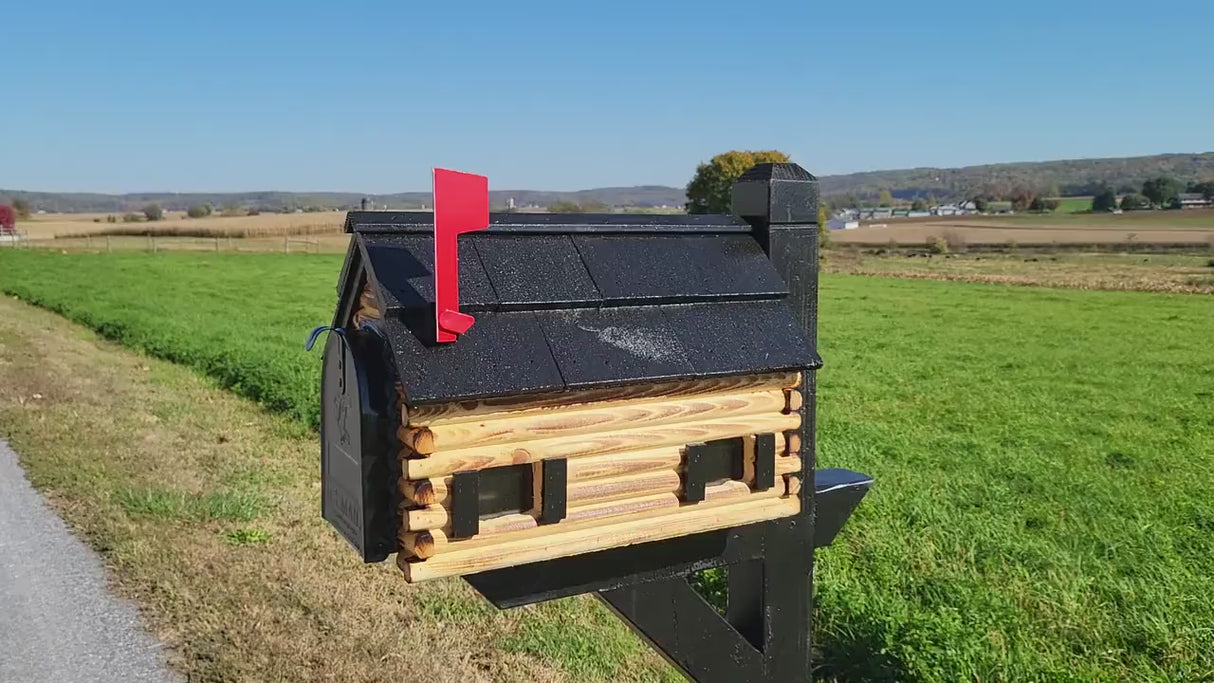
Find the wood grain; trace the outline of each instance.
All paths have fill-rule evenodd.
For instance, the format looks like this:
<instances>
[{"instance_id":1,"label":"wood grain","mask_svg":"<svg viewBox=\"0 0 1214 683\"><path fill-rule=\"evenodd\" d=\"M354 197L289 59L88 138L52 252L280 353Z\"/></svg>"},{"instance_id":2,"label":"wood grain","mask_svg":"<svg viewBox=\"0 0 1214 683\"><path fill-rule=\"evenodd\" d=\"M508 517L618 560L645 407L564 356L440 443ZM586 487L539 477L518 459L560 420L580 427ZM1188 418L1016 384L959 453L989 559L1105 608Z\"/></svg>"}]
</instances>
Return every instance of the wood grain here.
<instances>
[{"instance_id":1,"label":"wood grain","mask_svg":"<svg viewBox=\"0 0 1214 683\"><path fill-rule=\"evenodd\" d=\"M437 426L480 420L490 416L498 417L536 415L574 408L589 407L596 403L627 400L639 402L652 400L663 401L675 396L685 397L738 393L768 389L785 389L800 386L801 380L800 373L771 373L759 375L745 375L717 378L636 384L619 387L579 391L552 392L525 397L518 396L434 405L413 406L404 424L415 426Z\"/></svg>"},{"instance_id":2,"label":"wood grain","mask_svg":"<svg viewBox=\"0 0 1214 683\"><path fill-rule=\"evenodd\" d=\"M405 554L398 554L398 563L408 581L413 583L443 577L467 574L635 544L667 539L699 532L732 527L797 514L800 509L799 499L756 494L739 499L729 498L718 502L706 501L674 510L659 508L630 516L626 523L613 518L579 523L553 525L535 530L553 532L480 547L455 548L423 560L411 559ZM778 487L771 492L783 493Z\"/></svg>"},{"instance_id":3,"label":"wood grain","mask_svg":"<svg viewBox=\"0 0 1214 683\"><path fill-rule=\"evenodd\" d=\"M803 405L804 399L802 392L798 389L791 389L786 391L786 403L785 410L788 412L795 412L801 409Z\"/></svg>"},{"instance_id":4,"label":"wood grain","mask_svg":"<svg viewBox=\"0 0 1214 683\"><path fill-rule=\"evenodd\" d=\"M613 517L620 517L660 509L677 510L682 503L674 492L604 502L596 501L570 506L564 521L552 526L538 525L532 516L507 515L500 519L506 519L510 524L491 524L497 520L482 521L482 528L476 537L451 541L447 534L449 529L444 528L416 531L402 531L398 538L403 549L420 558L427 558L441 552L479 548L538 535L545 535L593 521ZM738 500L750 497L766 499L783 494L784 486L764 492L754 493L745 483L737 481L725 481L705 487L705 503L690 504L683 507L689 510L708 503L731 499ZM628 524L629 520L620 519L617 523Z\"/></svg>"},{"instance_id":5,"label":"wood grain","mask_svg":"<svg viewBox=\"0 0 1214 683\"><path fill-rule=\"evenodd\" d=\"M679 491L681 484L680 474L675 470L667 470L603 479L596 479L569 484L567 488L567 500L569 504L588 501L605 501L623 498L632 498L664 493L673 493Z\"/></svg>"},{"instance_id":6,"label":"wood grain","mask_svg":"<svg viewBox=\"0 0 1214 683\"><path fill-rule=\"evenodd\" d=\"M444 476L463 470L527 463L550 458L566 457L571 458L669 446L742 436L757 433L779 432L800 428L800 414L755 415L738 418L727 418L621 430L606 434L568 436L522 443L439 451L427 457L402 460L403 476L412 480Z\"/></svg>"},{"instance_id":7,"label":"wood grain","mask_svg":"<svg viewBox=\"0 0 1214 683\"><path fill-rule=\"evenodd\" d=\"M448 532L450 527L450 513L448 508L436 505L419 508L409 508L403 511L401 529L406 532L423 531L441 529ZM480 519L478 535L533 528L537 525L537 520L533 515L526 513L510 513L487 519Z\"/></svg>"},{"instance_id":8,"label":"wood grain","mask_svg":"<svg viewBox=\"0 0 1214 683\"><path fill-rule=\"evenodd\" d=\"M571 477L567 485L567 501L571 504L591 501L600 502L622 498L638 497L667 492L681 493L681 484L678 473L679 458L676 450L665 468L647 472L602 478L584 479ZM450 504L449 493L450 477L401 482L401 493L411 502L424 508L437 506L446 508ZM803 464L798 456L778 456L775 461L777 476L800 473ZM405 512L417 512L406 524L427 524L426 517L432 513L409 509ZM753 458L750 462L750 478L735 483L749 486L753 479ZM573 466L579 459L569 460L571 474Z\"/></svg>"},{"instance_id":9,"label":"wood grain","mask_svg":"<svg viewBox=\"0 0 1214 683\"><path fill-rule=\"evenodd\" d=\"M571 484L592 479L614 477L656 471L677 469L682 462L681 447L664 448L570 459L568 463L567 482ZM446 504L450 493L451 476L413 481L405 479L400 480L400 490L406 499L419 506Z\"/></svg>"},{"instance_id":10,"label":"wood grain","mask_svg":"<svg viewBox=\"0 0 1214 683\"><path fill-rule=\"evenodd\" d=\"M801 489L801 480L799 476L790 474L784 477L785 483L786 495L792 496L798 494Z\"/></svg>"},{"instance_id":11,"label":"wood grain","mask_svg":"<svg viewBox=\"0 0 1214 683\"><path fill-rule=\"evenodd\" d=\"M573 482L678 468L682 462L682 445L664 448L573 458L568 461L568 481Z\"/></svg>"},{"instance_id":12,"label":"wood grain","mask_svg":"<svg viewBox=\"0 0 1214 683\"><path fill-rule=\"evenodd\" d=\"M467 541L461 540L451 541L448 536L449 528L435 528L421 531L401 531L398 536L399 545L405 552L420 558L426 558L442 551L453 543L458 544ZM477 536L467 540L478 540L482 542L494 542L503 535L537 528L538 523L534 516L523 514L513 514L480 521L480 526Z\"/></svg>"},{"instance_id":13,"label":"wood grain","mask_svg":"<svg viewBox=\"0 0 1214 683\"><path fill-rule=\"evenodd\" d=\"M782 389L772 388L761 391L696 397L679 397L643 402L607 402L519 415L486 416L479 420L446 424L403 427L400 431L400 440L422 454L471 446L482 447L563 436L613 431L618 429L768 413L778 413L785 410L787 401Z\"/></svg>"},{"instance_id":14,"label":"wood grain","mask_svg":"<svg viewBox=\"0 0 1214 683\"><path fill-rule=\"evenodd\" d=\"M783 488L754 493L745 485L741 488L734 487L739 482L726 482L705 488L705 501L683 505L676 494L662 494L640 498L603 503L597 502L570 507L568 517L557 525L540 525L535 528L507 533L499 532L483 533L471 538L451 540L445 536L446 530L430 530L438 538L441 533L449 544L450 550L465 550L515 542L529 538L554 535L571 529L588 527L607 528L614 524L629 524L632 520L652 516L651 509L668 508L671 514L680 514L679 510L688 511L702 506L714 507L731 498L737 499L751 496L753 500L776 498L783 494ZM630 515L638 515L632 519L626 518L604 522L604 518Z\"/></svg>"}]
</instances>

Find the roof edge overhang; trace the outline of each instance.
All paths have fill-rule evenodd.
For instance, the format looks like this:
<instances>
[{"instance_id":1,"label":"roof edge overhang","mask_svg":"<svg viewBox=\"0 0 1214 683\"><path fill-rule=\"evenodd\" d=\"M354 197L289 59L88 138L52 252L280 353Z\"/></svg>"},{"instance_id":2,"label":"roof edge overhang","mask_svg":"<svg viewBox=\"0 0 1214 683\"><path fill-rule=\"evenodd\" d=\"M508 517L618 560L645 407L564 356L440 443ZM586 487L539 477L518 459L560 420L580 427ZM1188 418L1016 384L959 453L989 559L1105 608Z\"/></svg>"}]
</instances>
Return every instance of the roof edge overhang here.
<instances>
[{"instance_id":1,"label":"roof edge overhang","mask_svg":"<svg viewBox=\"0 0 1214 683\"><path fill-rule=\"evenodd\" d=\"M608 234L712 234L751 233L753 229L742 219L728 215L696 214L623 214L609 213L595 214L491 213L487 232L491 234L564 234L585 233ZM433 212L387 211L352 211L347 213L344 229L345 233L416 234L433 232Z\"/></svg>"}]
</instances>

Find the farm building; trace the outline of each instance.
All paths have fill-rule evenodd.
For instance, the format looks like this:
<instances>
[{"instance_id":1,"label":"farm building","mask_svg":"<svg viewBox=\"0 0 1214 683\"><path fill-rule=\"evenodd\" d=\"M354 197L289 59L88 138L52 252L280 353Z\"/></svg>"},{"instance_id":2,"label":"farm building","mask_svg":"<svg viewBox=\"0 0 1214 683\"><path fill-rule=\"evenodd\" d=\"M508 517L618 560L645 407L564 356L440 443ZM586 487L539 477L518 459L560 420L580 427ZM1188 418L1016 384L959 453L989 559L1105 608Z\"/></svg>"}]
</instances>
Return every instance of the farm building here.
<instances>
[{"instance_id":1,"label":"farm building","mask_svg":"<svg viewBox=\"0 0 1214 683\"><path fill-rule=\"evenodd\" d=\"M1181 209L1193 209L1214 207L1214 200L1206 198L1203 194L1197 193L1181 193L1178 197L1177 203Z\"/></svg>"},{"instance_id":2,"label":"farm building","mask_svg":"<svg viewBox=\"0 0 1214 683\"><path fill-rule=\"evenodd\" d=\"M830 230L850 230L860 228L860 221L851 218L837 217L827 221L827 228Z\"/></svg>"}]
</instances>

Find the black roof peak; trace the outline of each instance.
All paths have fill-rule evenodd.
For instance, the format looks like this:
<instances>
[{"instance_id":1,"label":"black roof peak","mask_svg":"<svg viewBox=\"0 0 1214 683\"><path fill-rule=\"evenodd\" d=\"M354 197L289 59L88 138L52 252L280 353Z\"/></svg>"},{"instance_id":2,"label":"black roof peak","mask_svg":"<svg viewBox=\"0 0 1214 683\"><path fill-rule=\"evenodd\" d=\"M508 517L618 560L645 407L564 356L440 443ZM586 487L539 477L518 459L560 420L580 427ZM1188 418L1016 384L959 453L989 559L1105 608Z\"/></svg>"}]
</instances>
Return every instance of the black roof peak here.
<instances>
[{"instance_id":1,"label":"black roof peak","mask_svg":"<svg viewBox=\"0 0 1214 683\"><path fill-rule=\"evenodd\" d=\"M799 165L794 163L762 163L754 166L743 173L736 182L794 181L817 181L816 177Z\"/></svg>"}]
</instances>

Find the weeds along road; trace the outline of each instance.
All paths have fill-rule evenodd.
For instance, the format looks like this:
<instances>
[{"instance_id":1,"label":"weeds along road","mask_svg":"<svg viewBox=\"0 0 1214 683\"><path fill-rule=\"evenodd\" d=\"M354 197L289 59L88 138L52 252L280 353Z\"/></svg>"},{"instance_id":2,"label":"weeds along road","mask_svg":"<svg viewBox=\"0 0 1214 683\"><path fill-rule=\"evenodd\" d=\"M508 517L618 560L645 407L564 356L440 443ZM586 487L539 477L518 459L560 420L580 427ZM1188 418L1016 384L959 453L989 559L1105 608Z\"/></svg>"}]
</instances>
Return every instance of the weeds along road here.
<instances>
[{"instance_id":1,"label":"weeds along road","mask_svg":"<svg viewBox=\"0 0 1214 683\"><path fill-rule=\"evenodd\" d=\"M109 593L103 566L88 548L70 534L63 522L48 508L27 481L14 452L0 440L0 681L15 683L42 681L78 682L180 681L162 662L161 644L144 630L134 607Z\"/></svg>"}]
</instances>

